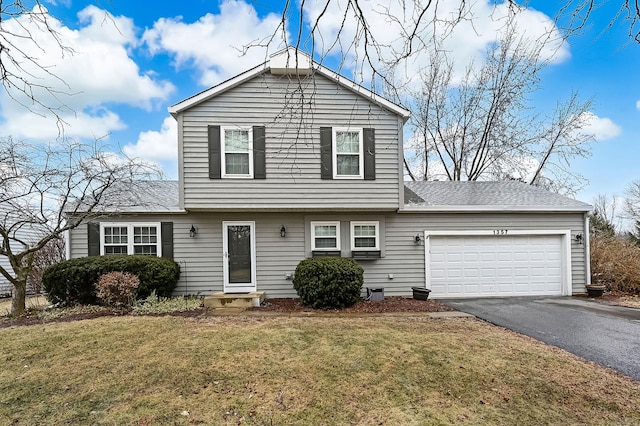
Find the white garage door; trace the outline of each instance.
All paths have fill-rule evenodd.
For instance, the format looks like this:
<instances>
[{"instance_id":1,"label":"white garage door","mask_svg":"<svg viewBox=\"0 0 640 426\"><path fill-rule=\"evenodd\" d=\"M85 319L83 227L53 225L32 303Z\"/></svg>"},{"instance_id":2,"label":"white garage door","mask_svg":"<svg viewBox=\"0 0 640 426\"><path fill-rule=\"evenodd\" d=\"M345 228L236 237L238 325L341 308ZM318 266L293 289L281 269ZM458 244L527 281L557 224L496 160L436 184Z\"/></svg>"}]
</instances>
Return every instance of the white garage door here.
<instances>
[{"instance_id":1,"label":"white garage door","mask_svg":"<svg viewBox=\"0 0 640 426\"><path fill-rule=\"evenodd\" d=\"M545 295L562 295L562 235L525 235L509 236L479 235L476 236L433 236L429 238L427 275L428 279L427 286L431 288L433 297L481 297L504 296Z\"/></svg>"}]
</instances>

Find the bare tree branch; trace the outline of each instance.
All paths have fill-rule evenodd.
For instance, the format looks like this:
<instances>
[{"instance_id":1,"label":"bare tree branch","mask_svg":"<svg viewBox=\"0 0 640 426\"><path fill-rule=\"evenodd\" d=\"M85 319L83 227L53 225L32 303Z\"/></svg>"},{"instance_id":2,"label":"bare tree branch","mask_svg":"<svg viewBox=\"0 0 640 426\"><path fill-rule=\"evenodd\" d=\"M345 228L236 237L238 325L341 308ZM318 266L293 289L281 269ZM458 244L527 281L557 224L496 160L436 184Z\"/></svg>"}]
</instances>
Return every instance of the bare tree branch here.
<instances>
[{"instance_id":1,"label":"bare tree branch","mask_svg":"<svg viewBox=\"0 0 640 426\"><path fill-rule=\"evenodd\" d=\"M132 187L142 180L159 177L157 170L144 163L103 151L103 146L98 142L91 146L70 141L64 141L55 145L34 145L7 139L0 142L0 256L6 256L13 270L7 270L0 266L0 272L15 288L11 314L18 315L24 310L24 298L28 276L33 268L36 254L53 240L61 239L65 232L94 217L117 213L132 202L122 194L131 193Z\"/></svg>"},{"instance_id":2,"label":"bare tree branch","mask_svg":"<svg viewBox=\"0 0 640 426\"><path fill-rule=\"evenodd\" d=\"M41 41L45 37L52 39L58 47L61 57L75 53L73 49L66 44L61 35L51 23L52 18L40 0L32 0L28 3L22 0L0 1L0 80L8 97L33 113L44 117L43 110L54 115L60 134L67 123L62 118L63 112L70 110L60 96L71 94L71 89L39 56L27 50L27 48L44 54L45 50ZM48 80L57 82L68 88L69 92L59 90Z\"/></svg>"}]
</instances>

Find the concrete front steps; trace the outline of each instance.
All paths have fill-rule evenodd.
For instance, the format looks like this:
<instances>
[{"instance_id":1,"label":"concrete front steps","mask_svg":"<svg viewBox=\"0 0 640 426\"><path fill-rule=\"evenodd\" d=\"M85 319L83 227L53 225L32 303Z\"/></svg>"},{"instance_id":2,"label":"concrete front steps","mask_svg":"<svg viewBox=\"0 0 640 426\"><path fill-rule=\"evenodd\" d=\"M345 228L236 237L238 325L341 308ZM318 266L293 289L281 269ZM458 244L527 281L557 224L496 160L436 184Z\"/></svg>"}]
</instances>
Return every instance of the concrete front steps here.
<instances>
[{"instance_id":1,"label":"concrete front steps","mask_svg":"<svg viewBox=\"0 0 640 426\"><path fill-rule=\"evenodd\" d=\"M236 293L229 293L217 292L204 298L204 306L210 308L216 309L225 308L239 308L243 309L260 306L265 297L264 292Z\"/></svg>"}]
</instances>

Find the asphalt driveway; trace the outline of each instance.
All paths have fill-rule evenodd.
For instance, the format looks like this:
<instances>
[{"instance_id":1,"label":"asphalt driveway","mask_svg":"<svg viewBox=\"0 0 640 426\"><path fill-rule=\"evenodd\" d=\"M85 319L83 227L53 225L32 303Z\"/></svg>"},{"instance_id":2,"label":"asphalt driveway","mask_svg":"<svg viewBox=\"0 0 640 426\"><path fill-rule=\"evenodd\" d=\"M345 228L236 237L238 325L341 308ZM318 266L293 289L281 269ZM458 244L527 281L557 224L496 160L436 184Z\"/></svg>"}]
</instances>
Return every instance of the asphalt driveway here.
<instances>
[{"instance_id":1,"label":"asphalt driveway","mask_svg":"<svg viewBox=\"0 0 640 426\"><path fill-rule=\"evenodd\" d=\"M454 299L439 300L457 310L468 313L489 322L529 336L549 344L566 350L581 357L612 369L640 381L640 309L625 308L574 297L553 297L537 298L523 297L521 298Z\"/></svg>"}]
</instances>

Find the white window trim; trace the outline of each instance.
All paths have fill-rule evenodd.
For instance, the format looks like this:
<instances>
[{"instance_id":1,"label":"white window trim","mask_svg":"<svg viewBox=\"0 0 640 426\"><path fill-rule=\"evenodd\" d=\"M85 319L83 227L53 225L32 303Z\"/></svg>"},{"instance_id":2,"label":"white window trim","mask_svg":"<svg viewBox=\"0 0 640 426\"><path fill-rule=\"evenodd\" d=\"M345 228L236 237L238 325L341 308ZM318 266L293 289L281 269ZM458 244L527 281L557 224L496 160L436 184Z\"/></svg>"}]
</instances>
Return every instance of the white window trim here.
<instances>
[{"instance_id":1,"label":"white window trim","mask_svg":"<svg viewBox=\"0 0 640 426\"><path fill-rule=\"evenodd\" d=\"M364 179L363 132L363 128L334 127L332 130L332 161L333 179ZM338 156L336 144L336 136L337 132L357 132L359 136L359 150L358 154L359 158L359 175L339 175L337 169L337 156Z\"/></svg>"},{"instance_id":2,"label":"white window trim","mask_svg":"<svg viewBox=\"0 0 640 426\"><path fill-rule=\"evenodd\" d=\"M367 251L380 250L380 228L379 221L352 221L350 223L351 251ZM355 233L355 226L370 226L375 225L375 247L355 247L355 240L356 238Z\"/></svg>"},{"instance_id":3,"label":"white window trim","mask_svg":"<svg viewBox=\"0 0 640 426\"><path fill-rule=\"evenodd\" d=\"M311 233L311 250L330 251L341 251L340 244L340 221L310 221ZM317 248L316 243L315 226L325 226L330 225L336 226L336 248L331 248L323 247Z\"/></svg>"},{"instance_id":4,"label":"white window trim","mask_svg":"<svg viewBox=\"0 0 640 426\"><path fill-rule=\"evenodd\" d=\"M221 153L221 178L247 178L252 179L254 174L253 153L253 127L221 126L221 141L220 145ZM226 156L227 152L225 148L225 140L226 130L235 130L248 131L248 139L249 137L248 146L249 168L249 174L226 174ZM234 151L230 151L229 153L234 153ZM240 154L245 152L236 152Z\"/></svg>"},{"instance_id":5,"label":"white window trim","mask_svg":"<svg viewBox=\"0 0 640 426\"><path fill-rule=\"evenodd\" d=\"M105 247L104 240L106 227L127 227L127 255L134 255L134 240L133 235L134 227L156 227L157 231L157 238L156 247L157 257L162 257L162 245L161 226L160 222L135 222L131 223L127 222L100 222L100 255L105 255ZM144 244L148 246L152 244Z\"/></svg>"}]
</instances>

